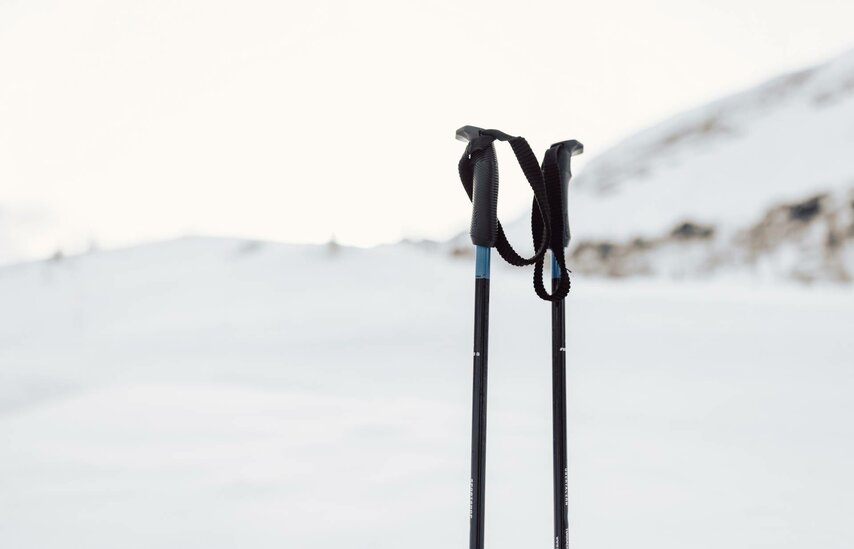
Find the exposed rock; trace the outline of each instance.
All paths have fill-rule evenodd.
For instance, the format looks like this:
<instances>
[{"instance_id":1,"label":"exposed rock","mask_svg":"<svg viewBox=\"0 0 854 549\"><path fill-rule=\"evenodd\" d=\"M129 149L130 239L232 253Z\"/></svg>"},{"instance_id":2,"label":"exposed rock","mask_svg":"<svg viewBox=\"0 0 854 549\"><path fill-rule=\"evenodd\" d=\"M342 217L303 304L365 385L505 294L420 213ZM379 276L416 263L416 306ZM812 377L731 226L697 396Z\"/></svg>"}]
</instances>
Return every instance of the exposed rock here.
<instances>
[{"instance_id":1,"label":"exposed rock","mask_svg":"<svg viewBox=\"0 0 854 549\"><path fill-rule=\"evenodd\" d=\"M757 272L782 273L783 277L803 283L821 281L850 282L854 271L854 211L851 198L852 192L814 195L806 199L769 208L757 222L727 238L719 237L715 226L686 220L659 237L636 237L626 241L592 240L577 242L570 255L571 268L578 273L610 277L649 275L669 276L675 278L708 276L719 270L744 267Z\"/></svg>"},{"instance_id":2,"label":"exposed rock","mask_svg":"<svg viewBox=\"0 0 854 549\"><path fill-rule=\"evenodd\" d=\"M808 222L821 212L821 201L824 196L815 196L801 203L789 206L789 215L792 220L804 222Z\"/></svg>"},{"instance_id":3,"label":"exposed rock","mask_svg":"<svg viewBox=\"0 0 854 549\"><path fill-rule=\"evenodd\" d=\"M714 227L706 225L701 225L689 222L684 222L672 230L671 235L673 238L685 240L688 239L708 239L713 237L715 232Z\"/></svg>"},{"instance_id":4,"label":"exposed rock","mask_svg":"<svg viewBox=\"0 0 854 549\"><path fill-rule=\"evenodd\" d=\"M732 131L721 121L720 117L712 115L692 126L687 126L665 136L661 141L661 145L665 147L674 145L688 140L694 137L700 137L727 133Z\"/></svg>"},{"instance_id":5,"label":"exposed rock","mask_svg":"<svg viewBox=\"0 0 854 549\"><path fill-rule=\"evenodd\" d=\"M467 247L457 246L453 246L450 251L450 255L453 257L474 257L474 248L471 246Z\"/></svg>"}]
</instances>

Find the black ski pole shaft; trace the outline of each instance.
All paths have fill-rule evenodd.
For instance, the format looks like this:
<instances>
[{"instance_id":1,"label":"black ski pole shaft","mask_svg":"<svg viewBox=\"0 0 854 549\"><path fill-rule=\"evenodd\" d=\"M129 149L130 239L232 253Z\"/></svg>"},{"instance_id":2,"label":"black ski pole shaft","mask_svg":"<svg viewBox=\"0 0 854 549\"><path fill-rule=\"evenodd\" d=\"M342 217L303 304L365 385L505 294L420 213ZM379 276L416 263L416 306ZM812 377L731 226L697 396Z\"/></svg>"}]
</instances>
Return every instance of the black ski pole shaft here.
<instances>
[{"instance_id":1,"label":"black ski pole shaft","mask_svg":"<svg viewBox=\"0 0 854 549\"><path fill-rule=\"evenodd\" d=\"M490 270L491 247L477 246L476 252L475 303L473 369L472 443L471 450L470 503L470 549L484 549L485 471L487 412L487 377Z\"/></svg>"},{"instance_id":2,"label":"black ski pole shaft","mask_svg":"<svg viewBox=\"0 0 854 549\"><path fill-rule=\"evenodd\" d=\"M565 298L552 302L552 391L553 425L553 483L554 527L555 549L569 549L567 434L566 373L566 355ZM569 245L570 235L568 213L568 195L571 172L570 166L572 157L583 152L583 145L574 139L554 144L549 150L555 152L560 180L560 193L559 212L563 227L563 250ZM556 293L561 282L562 266L556 257L552 253L552 291Z\"/></svg>"},{"instance_id":3,"label":"black ski pole shaft","mask_svg":"<svg viewBox=\"0 0 854 549\"><path fill-rule=\"evenodd\" d=\"M464 157L471 170L471 187L469 194L473 205L470 234L472 242L476 247L475 296L473 367L472 435L470 491L470 549L484 549L486 431L487 427L487 376L490 271L491 248L495 245L498 232L497 205L498 193L498 174L497 159L493 145L494 137L483 134L481 129L470 126L465 126L457 130L456 139L468 142Z\"/></svg>"},{"instance_id":4,"label":"black ski pole shaft","mask_svg":"<svg viewBox=\"0 0 854 549\"><path fill-rule=\"evenodd\" d=\"M566 408L566 364L565 299L552 302L551 312L552 316L552 401L553 423L553 476L554 502L554 527L555 549L568 549L568 483ZM552 290L556 291L560 283L560 268L553 256L552 261Z\"/></svg>"}]
</instances>

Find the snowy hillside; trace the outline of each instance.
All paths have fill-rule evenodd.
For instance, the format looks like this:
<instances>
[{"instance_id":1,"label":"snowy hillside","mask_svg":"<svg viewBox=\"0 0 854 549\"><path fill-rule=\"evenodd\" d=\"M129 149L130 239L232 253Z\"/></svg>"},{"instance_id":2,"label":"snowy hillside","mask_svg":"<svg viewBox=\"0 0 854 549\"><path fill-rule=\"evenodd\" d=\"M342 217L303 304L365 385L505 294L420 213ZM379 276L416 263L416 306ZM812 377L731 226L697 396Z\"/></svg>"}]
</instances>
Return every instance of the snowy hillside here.
<instances>
[{"instance_id":1,"label":"snowy hillside","mask_svg":"<svg viewBox=\"0 0 854 549\"><path fill-rule=\"evenodd\" d=\"M775 79L755 88L675 117L625 140L592 160L574 182L570 209L576 242L574 265L581 272L618 276L653 274L696 277L723 271L743 271L780 279L849 281L854 275L854 51L826 64Z\"/></svg>"},{"instance_id":2,"label":"snowy hillside","mask_svg":"<svg viewBox=\"0 0 854 549\"><path fill-rule=\"evenodd\" d=\"M12 549L203 548L465 547L467 536L473 264L407 245L361 250L196 238L0 269L0 547ZM568 307L571 538L575 548L803 548L848 549L854 542L848 523L852 512L854 441L852 294L842 289L598 282L577 275ZM496 549L551 546L549 309L532 295L528 271L511 271L496 262L492 291L486 543Z\"/></svg>"}]
</instances>

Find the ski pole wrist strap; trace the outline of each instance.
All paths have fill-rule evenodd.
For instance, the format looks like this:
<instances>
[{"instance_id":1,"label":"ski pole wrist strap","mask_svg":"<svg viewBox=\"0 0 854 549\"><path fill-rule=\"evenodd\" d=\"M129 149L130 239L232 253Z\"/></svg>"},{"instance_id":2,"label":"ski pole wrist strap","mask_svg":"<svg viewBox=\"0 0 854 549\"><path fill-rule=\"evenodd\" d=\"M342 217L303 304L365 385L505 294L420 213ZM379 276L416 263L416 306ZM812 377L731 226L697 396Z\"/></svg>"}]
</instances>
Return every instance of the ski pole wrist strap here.
<instances>
[{"instance_id":1,"label":"ski pole wrist strap","mask_svg":"<svg viewBox=\"0 0 854 549\"><path fill-rule=\"evenodd\" d=\"M457 139L469 142L458 166L462 184L473 205L473 210L470 235L475 245L496 248L503 259L514 266L534 265L534 288L537 295L546 301L558 301L566 296L570 288L569 272L566 267L564 250L569 240L569 235L566 212L566 197L569 178L569 158L583 150L578 141L567 141L553 144L546 153L541 166L525 138L507 135L499 130L487 130L465 125L457 131ZM509 243L497 215L498 183L498 166L494 146L496 140L509 143L534 194L531 217L532 237L535 251L533 256L525 258L518 254ZM550 249L560 270L560 281L552 294L548 293L543 284L545 252Z\"/></svg>"},{"instance_id":2,"label":"ski pole wrist strap","mask_svg":"<svg viewBox=\"0 0 854 549\"><path fill-rule=\"evenodd\" d=\"M509 143L534 193L534 205L542 215L548 215L547 206L548 202L543 175L535 155L524 138L509 136L497 130L486 130L467 126L457 131L458 138L464 134L468 144L458 166L462 184L473 205L473 212L470 232L473 243L478 246L495 247L503 258L512 265L519 266L531 265L544 256L548 243L548 233L544 232L533 256L525 258L518 254L509 243L497 215L498 185L498 165L493 142L497 140ZM549 224L544 224L542 231L549 231Z\"/></svg>"}]
</instances>

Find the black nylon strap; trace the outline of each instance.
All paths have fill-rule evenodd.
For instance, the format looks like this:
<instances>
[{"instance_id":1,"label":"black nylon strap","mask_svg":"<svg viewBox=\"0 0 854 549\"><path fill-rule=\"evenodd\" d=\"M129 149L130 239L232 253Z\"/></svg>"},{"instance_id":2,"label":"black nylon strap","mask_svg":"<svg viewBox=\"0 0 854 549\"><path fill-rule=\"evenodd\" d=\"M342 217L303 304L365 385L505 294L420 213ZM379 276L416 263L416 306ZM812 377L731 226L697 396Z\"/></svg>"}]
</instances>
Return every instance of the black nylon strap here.
<instances>
[{"instance_id":1,"label":"black nylon strap","mask_svg":"<svg viewBox=\"0 0 854 549\"><path fill-rule=\"evenodd\" d=\"M545 265L545 257L541 258L535 265L534 280L535 291L540 298L549 301L558 301L565 298L569 291L571 286L568 269L565 264L565 254L563 237L564 231L563 201L559 165L557 159L557 151L553 146L545 154L542 166L542 171L546 185L549 202L548 208L550 213L550 237L549 248L554 256L560 270L560 282L553 294L549 294L546 290L543 283L543 276ZM537 234L536 212L532 210L532 228L533 234Z\"/></svg>"},{"instance_id":2,"label":"black nylon strap","mask_svg":"<svg viewBox=\"0 0 854 549\"><path fill-rule=\"evenodd\" d=\"M495 130L487 130L483 133L492 132L499 135L486 134L500 141L508 141L516 157L519 164L535 195L533 208L543 216L550 217L548 206L548 198L543 174L535 155L525 139L521 137L512 137ZM535 238L535 254L529 258L524 258L516 252L509 242L499 221L495 247L503 259L514 266L522 266L534 264L543 258L548 247L550 237L549 230L550 223L544 223L539 240ZM458 169L463 186L471 201L473 189L473 174L470 159L470 150L468 147L459 162Z\"/></svg>"},{"instance_id":3,"label":"black nylon strap","mask_svg":"<svg viewBox=\"0 0 854 549\"><path fill-rule=\"evenodd\" d=\"M533 283L536 295L547 301L558 301L566 297L570 289L569 272L565 265L565 257L563 245L564 225L563 220L560 173L555 148L549 148L541 166L526 140L521 137L513 137L496 130L483 130L480 135L497 140L509 142L520 166L534 193L531 217L532 236L535 252L530 258L523 258L512 247L507 239L500 221L497 225L497 235L495 247L504 260L515 266L535 265ZM554 293L550 295L545 288L543 281L545 262L545 252L550 248L561 271L560 282ZM459 162L458 169L463 186L471 201L473 189L473 175L470 146L466 150ZM489 146L492 142L479 142L478 147Z\"/></svg>"}]
</instances>

